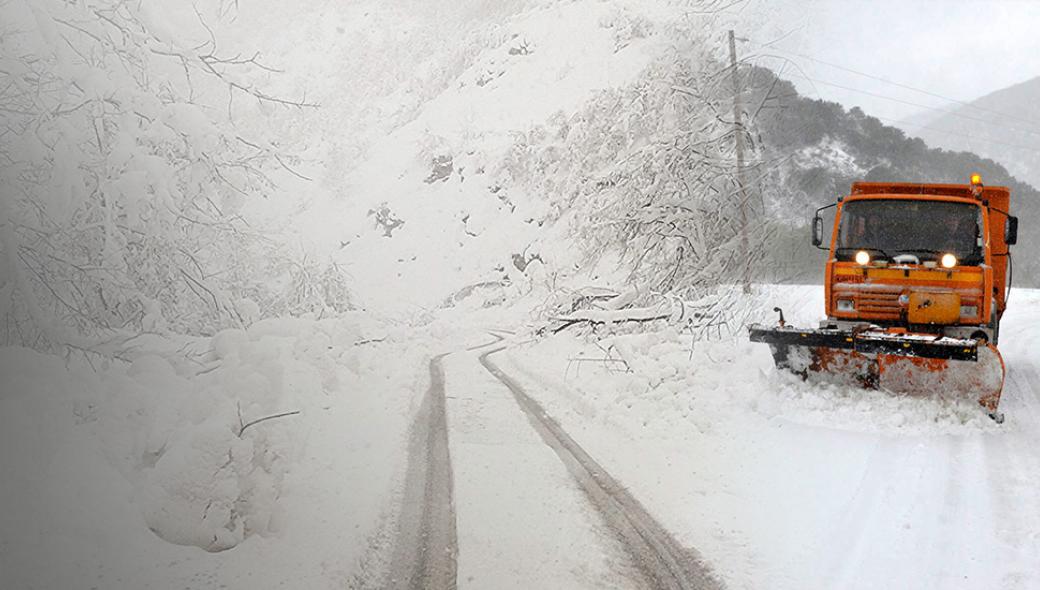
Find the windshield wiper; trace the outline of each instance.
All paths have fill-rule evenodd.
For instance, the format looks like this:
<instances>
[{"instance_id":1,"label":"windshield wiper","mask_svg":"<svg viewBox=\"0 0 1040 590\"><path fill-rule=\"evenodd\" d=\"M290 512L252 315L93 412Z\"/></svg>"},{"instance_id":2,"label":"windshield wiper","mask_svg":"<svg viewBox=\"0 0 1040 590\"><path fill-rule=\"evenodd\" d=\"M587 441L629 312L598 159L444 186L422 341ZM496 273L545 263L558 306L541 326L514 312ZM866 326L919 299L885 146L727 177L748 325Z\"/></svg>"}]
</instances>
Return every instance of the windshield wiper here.
<instances>
[{"instance_id":1,"label":"windshield wiper","mask_svg":"<svg viewBox=\"0 0 1040 590\"><path fill-rule=\"evenodd\" d=\"M982 254L976 246L970 253L962 257L954 251L948 250L943 251L923 248L901 248L897 251L904 252L918 252L932 254L937 259L942 255L948 253L952 253L964 262L968 264L976 264L982 260Z\"/></svg>"},{"instance_id":2,"label":"windshield wiper","mask_svg":"<svg viewBox=\"0 0 1040 590\"><path fill-rule=\"evenodd\" d=\"M919 252L933 254L937 256L948 253L956 253L958 249L939 250L922 248L901 248L896 251L905 252ZM967 258L979 256L980 252L978 247L973 247L970 252L966 257Z\"/></svg>"},{"instance_id":3,"label":"windshield wiper","mask_svg":"<svg viewBox=\"0 0 1040 590\"><path fill-rule=\"evenodd\" d=\"M902 252L920 252L934 254L941 254L945 252L941 251L932 249L922 248L898 248L897 251Z\"/></svg>"}]
</instances>

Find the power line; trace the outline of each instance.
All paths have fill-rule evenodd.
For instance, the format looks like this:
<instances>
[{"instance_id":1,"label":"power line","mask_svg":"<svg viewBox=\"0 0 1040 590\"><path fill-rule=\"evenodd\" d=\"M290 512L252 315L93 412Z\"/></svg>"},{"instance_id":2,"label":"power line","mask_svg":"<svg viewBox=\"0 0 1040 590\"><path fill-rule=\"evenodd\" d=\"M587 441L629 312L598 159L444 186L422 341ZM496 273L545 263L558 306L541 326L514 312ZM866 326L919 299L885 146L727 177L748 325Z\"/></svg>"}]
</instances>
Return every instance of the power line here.
<instances>
[{"instance_id":1,"label":"power line","mask_svg":"<svg viewBox=\"0 0 1040 590\"><path fill-rule=\"evenodd\" d=\"M752 40L747 40L752 44L798 57L856 75L874 80L900 88L961 105L968 108L997 115L1002 117L1031 125L1040 128L1040 123L1021 117L985 107L970 102L957 99L919 88L904 83L893 81L887 78L864 72L845 66L822 60L813 56L784 49L767 44L763 44ZM935 109L937 107L923 107Z\"/></svg>"},{"instance_id":2,"label":"power line","mask_svg":"<svg viewBox=\"0 0 1040 590\"><path fill-rule=\"evenodd\" d=\"M843 71L864 77L907 90L920 93L931 97L955 103L973 109L990 113L1040 127L1040 123L1014 115L977 105L971 102L953 98L906 84L894 81L887 78L864 72L845 66L822 60L813 56L784 49L767 44L762 44L752 40L747 40L753 44L802 58Z\"/></svg>"},{"instance_id":3,"label":"power line","mask_svg":"<svg viewBox=\"0 0 1040 590\"><path fill-rule=\"evenodd\" d=\"M961 137L975 141L979 141L1023 150L1035 153L1040 155L1040 148L1033 146L1028 146L1004 142L987 138L980 137L925 125L920 128ZM873 115L868 116L891 123L899 124L901 122L894 119ZM974 154L981 157L986 157L979 154Z\"/></svg>"},{"instance_id":4,"label":"power line","mask_svg":"<svg viewBox=\"0 0 1040 590\"><path fill-rule=\"evenodd\" d=\"M1027 129L1013 128L948 110L912 102L885 95L838 84L810 77L803 72L800 76L790 76L803 78L811 83L817 83L867 95L916 107L940 112L945 114L983 123L992 126L1019 132L1024 132L1040 136L1040 132ZM928 125L921 125L918 129L924 129L981 142L1010 147L1040 154L1040 148L1011 143L948 130ZM902 125L903 121L871 114L871 117L897 125ZM945 100L967 104L957 100L941 97ZM1016 118L1009 115L992 111L1008 118ZM866 74L862 74L868 77L877 78ZM1022 119L1029 124L1029 121Z\"/></svg>"},{"instance_id":5,"label":"power line","mask_svg":"<svg viewBox=\"0 0 1040 590\"><path fill-rule=\"evenodd\" d=\"M1040 148L1033 146L1029 146L1001 141L948 130L928 125L922 125L919 128L955 136L966 138L971 140L1005 146L1040 154ZM821 80L808 77L803 74L801 77L809 81L864 93L888 100L892 100L926 108L931 108L886 96L834 84ZM899 120L867 113L867 116L873 118L895 124L897 126L901 124ZM1007 128L1002 126L989 123L987 123L998 127ZM819 97L819 91L815 92Z\"/></svg>"},{"instance_id":6,"label":"power line","mask_svg":"<svg viewBox=\"0 0 1040 590\"><path fill-rule=\"evenodd\" d=\"M1040 136L1040 131L1036 131L1029 129L1010 127L975 117L968 116L958 112L930 106L885 95L818 79L803 75L790 76L793 77L799 77L817 83L881 99L895 102L942 113L967 120L983 123L990 126L1013 131L1028 133L1033 135Z\"/></svg>"}]
</instances>

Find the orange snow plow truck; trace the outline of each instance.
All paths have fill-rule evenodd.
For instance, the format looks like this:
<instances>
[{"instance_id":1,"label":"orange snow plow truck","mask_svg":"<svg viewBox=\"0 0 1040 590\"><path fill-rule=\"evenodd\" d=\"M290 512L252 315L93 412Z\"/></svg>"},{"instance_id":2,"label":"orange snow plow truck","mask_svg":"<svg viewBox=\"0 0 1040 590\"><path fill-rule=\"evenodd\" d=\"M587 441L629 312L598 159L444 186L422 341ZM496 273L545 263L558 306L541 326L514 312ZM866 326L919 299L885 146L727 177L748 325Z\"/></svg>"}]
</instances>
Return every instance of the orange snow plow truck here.
<instances>
[{"instance_id":1,"label":"orange snow plow truck","mask_svg":"<svg viewBox=\"0 0 1040 590\"><path fill-rule=\"evenodd\" d=\"M750 340L769 344L776 365L803 377L901 393L976 399L993 420L1004 421L998 407L1006 369L996 346L1011 280L1010 247L1017 241L1017 219L1009 214L1010 191L1005 187L985 186L976 174L967 185L855 182L850 195L816 211L812 225L812 244L823 249L823 210L836 208L825 272L825 318L816 329L787 326L781 309L778 326L750 325Z\"/></svg>"}]
</instances>

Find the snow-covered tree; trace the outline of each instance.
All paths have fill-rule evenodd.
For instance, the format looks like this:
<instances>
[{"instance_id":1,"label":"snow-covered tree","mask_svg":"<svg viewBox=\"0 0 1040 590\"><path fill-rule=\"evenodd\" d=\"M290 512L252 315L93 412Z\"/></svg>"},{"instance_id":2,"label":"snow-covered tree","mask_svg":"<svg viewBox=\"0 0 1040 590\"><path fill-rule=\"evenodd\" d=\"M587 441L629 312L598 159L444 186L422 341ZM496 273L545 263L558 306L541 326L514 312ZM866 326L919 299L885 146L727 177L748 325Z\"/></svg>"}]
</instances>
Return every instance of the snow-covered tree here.
<instances>
[{"instance_id":1,"label":"snow-covered tree","mask_svg":"<svg viewBox=\"0 0 1040 590\"><path fill-rule=\"evenodd\" d=\"M213 35L197 43L167 23L162 3L113 0L8 0L0 5L0 242L3 251L0 296L6 342L41 347L75 343L117 331L169 329L204 332L245 321L257 313L281 313L347 305L342 277L311 263L289 260L259 231L240 217L243 207L272 191L271 171L287 169L287 160L266 138L244 135L234 125L235 100L287 108L309 108L305 100L269 95L254 83L254 73L268 68L255 56L223 55ZM199 13L201 31L210 30Z\"/></svg>"},{"instance_id":2,"label":"snow-covered tree","mask_svg":"<svg viewBox=\"0 0 1040 590\"><path fill-rule=\"evenodd\" d=\"M756 198L753 190L742 198L736 181L735 134L728 71L700 45L676 49L649 68L633 86L602 92L574 117L560 116L547 127L537 129L517 140L503 170L513 181L525 184L533 191L551 196L558 218L573 212L573 229L593 260L607 252L618 253L629 272L629 282L647 292L669 293L696 298L724 283L739 282L744 268L762 257L768 231L758 216L752 215L745 248L739 212L741 197L752 212ZM749 186L753 186L760 165L753 157L747 172Z\"/></svg>"}]
</instances>

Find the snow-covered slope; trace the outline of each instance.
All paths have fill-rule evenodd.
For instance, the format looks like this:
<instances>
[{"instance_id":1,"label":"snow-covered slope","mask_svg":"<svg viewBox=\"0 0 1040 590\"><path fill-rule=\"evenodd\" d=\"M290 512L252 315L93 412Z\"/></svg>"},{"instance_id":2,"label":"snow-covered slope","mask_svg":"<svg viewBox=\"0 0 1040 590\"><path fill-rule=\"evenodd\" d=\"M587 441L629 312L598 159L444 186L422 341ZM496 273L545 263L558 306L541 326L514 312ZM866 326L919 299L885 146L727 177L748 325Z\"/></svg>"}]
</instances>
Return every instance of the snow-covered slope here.
<instances>
[{"instance_id":1,"label":"snow-covered slope","mask_svg":"<svg viewBox=\"0 0 1040 590\"><path fill-rule=\"evenodd\" d=\"M554 116L570 117L601 90L628 85L671 44L666 26L682 18L685 11L680 3L613 0L605 2L560 2L506 3L497 8L477 2L421 8L410 3L327 4L301 22L290 21L296 43L276 40L277 62L288 74L269 78L276 89L288 77L322 108L304 112L287 131L305 155L301 168L314 182L285 179L291 198L258 207L268 209L267 217L287 219L286 239L319 257L334 260L349 274L351 287L366 308L402 312L436 307L461 288L519 278L514 254L525 261L535 253L548 265L563 269L574 262L574 248L564 229L545 223L549 194L528 194L511 185L506 166L518 139ZM227 28L229 34L286 26L279 8L267 16L243 6L241 19Z\"/></svg>"},{"instance_id":2,"label":"snow-covered slope","mask_svg":"<svg viewBox=\"0 0 1040 590\"><path fill-rule=\"evenodd\" d=\"M514 286L528 280L519 268L570 264L576 255L566 227L546 223L546 196L508 189L502 169L518 138L559 111L571 116L598 92L630 83L667 45L659 25L683 17L683 3L642 3L629 0L562 2L401 2L242 3L236 19L222 22L215 14L229 2L200 3L199 14L183 5L146 4L144 14L160 36L190 46L209 40L207 25L217 34L220 56L253 55L283 72L259 70L247 75L271 94L321 103L321 109L286 109L234 99L199 82L199 109L227 109L244 133L263 126L287 153L292 170L279 172L269 200L247 202L241 214L278 246L339 264L363 310L338 317L255 320L257 314L242 314L243 329L221 332L212 338L181 338L152 323L155 332L129 340L114 359L87 349L62 359L17 348L0 348L0 441L0 470L10 475L0 483L0 570L4 587L71 587L88 578L105 587L344 587L382 567L363 561L379 552L395 513L408 423L425 385L426 361L433 351L463 345L464 338L426 315L407 329L370 311L406 312L438 307L454 292L514 275ZM452 321L480 323L468 314Z\"/></svg>"}]
</instances>

